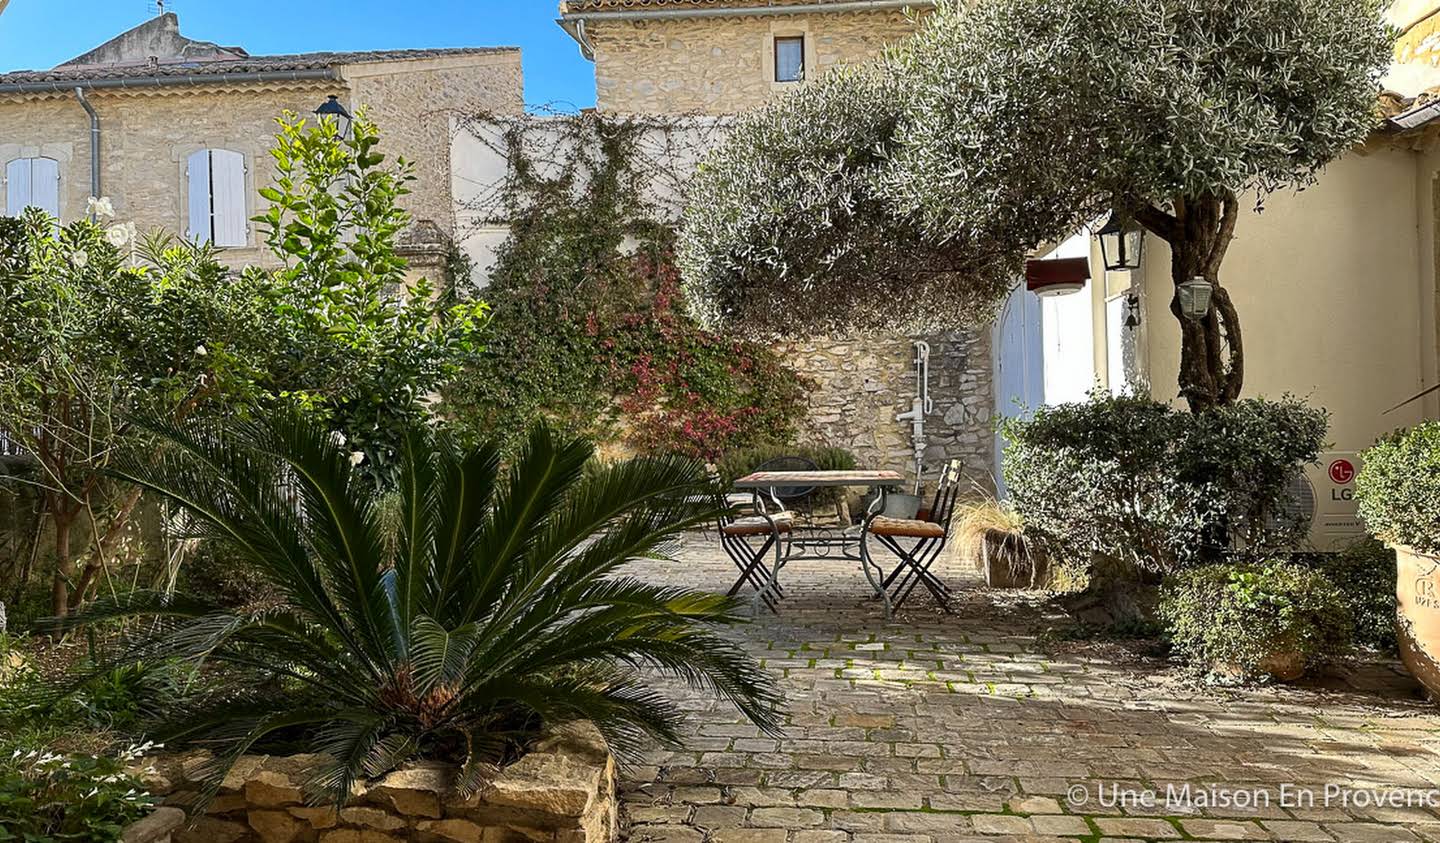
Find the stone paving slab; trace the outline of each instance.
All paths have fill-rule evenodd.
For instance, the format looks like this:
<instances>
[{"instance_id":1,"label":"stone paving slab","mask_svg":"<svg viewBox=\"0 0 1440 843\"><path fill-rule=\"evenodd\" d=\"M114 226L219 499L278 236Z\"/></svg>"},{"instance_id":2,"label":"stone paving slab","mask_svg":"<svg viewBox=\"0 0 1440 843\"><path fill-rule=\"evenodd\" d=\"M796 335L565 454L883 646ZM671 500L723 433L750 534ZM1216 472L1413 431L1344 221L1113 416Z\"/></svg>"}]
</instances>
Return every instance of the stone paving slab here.
<instances>
[{"instance_id":1,"label":"stone paving slab","mask_svg":"<svg viewBox=\"0 0 1440 843\"><path fill-rule=\"evenodd\" d=\"M687 744L679 751L657 750L623 773L622 800L630 840L687 843L953 843L961 841L1108 841L1227 840L1440 842L1440 711L1395 664L1361 664L1308 686L1221 690L1198 685L1162 661L1141 656L1115 643L1070 640L1067 620L1036 596L982 589L972 572L952 562L939 574L958 590L953 613L946 615L919 593L888 623L853 561L839 559L791 563L781 574L786 596L778 614L765 613L735 632L745 648L781 677L790 704L784 735L764 735L712 695L675 691L690 717ZM674 560L637 562L626 573L718 591L727 589L737 573L717 545L699 536L687 538Z\"/></svg>"}]
</instances>

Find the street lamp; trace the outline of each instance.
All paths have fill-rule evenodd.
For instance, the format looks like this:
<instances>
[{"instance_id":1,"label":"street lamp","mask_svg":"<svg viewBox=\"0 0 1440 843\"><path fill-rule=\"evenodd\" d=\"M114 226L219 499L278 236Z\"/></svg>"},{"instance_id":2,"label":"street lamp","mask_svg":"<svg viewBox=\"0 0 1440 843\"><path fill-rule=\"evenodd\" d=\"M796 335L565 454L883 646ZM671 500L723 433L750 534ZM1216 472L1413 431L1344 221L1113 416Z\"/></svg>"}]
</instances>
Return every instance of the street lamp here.
<instances>
[{"instance_id":1,"label":"street lamp","mask_svg":"<svg viewBox=\"0 0 1440 843\"><path fill-rule=\"evenodd\" d=\"M1208 314L1210 310L1214 287L1210 281L1203 276L1194 276L1189 280L1178 285L1177 289L1178 301L1181 313L1185 318L1195 321L1201 320Z\"/></svg>"},{"instance_id":2,"label":"street lamp","mask_svg":"<svg viewBox=\"0 0 1440 843\"><path fill-rule=\"evenodd\" d=\"M1113 213L1108 221L1097 233L1100 240L1104 264L1106 271L1136 270L1140 268L1143 250L1144 230L1137 225L1122 218L1119 213Z\"/></svg>"},{"instance_id":3,"label":"street lamp","mask_svg":"<svg viewBox=\"0 0 1440 843\"><path fill-rule=\"evenodd\" d=\"M337 95L329 95L327 101L319 106L314 113L323 121L327 116L334 119L339 136L343 139L348 136L353 118L349 111L339 101Z\"/></svg>"}]
</instances>

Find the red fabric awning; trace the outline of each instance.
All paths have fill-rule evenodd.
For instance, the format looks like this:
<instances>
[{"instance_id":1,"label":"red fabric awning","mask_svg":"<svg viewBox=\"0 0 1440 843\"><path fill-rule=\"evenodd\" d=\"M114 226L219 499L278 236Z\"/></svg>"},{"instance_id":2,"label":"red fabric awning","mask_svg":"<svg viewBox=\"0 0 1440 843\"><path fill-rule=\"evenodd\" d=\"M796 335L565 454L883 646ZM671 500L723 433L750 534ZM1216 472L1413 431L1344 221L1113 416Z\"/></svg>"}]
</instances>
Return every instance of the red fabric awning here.
<instances>
[{"instance_id":1,"label":"red fabric awning","mask_svg":"<svg viewBox=\"0 0 1440 843\"><path fill-rule=\"evenodd\" d=\"M1026 286L1032 292L1040 292L1055 288L1077 288L1091 277L1090 273L1089 258L1064 258L1026 261Z\"/></svg>"}]
</instances>

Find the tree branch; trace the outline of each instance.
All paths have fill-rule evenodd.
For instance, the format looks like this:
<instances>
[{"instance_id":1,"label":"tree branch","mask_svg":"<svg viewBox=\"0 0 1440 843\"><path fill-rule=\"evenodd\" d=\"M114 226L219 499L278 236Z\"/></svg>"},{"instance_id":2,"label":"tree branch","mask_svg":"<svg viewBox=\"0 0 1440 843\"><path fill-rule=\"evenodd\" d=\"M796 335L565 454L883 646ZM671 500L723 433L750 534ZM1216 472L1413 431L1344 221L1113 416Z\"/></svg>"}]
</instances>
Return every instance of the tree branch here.
<instances>
[{"instance_id":1,"label":"tree branch","mask_svg":"<svg viewBox=\"0 0 1440 843\"><path fill-rule=\"evenodd\" d=\"M1176 217L1148 203L1136 209L1133 213L1134 219L1145 228L1173 245L1179 233L1179 224Z\"/></svg>"},{"instance_id":2,"label":"tree branch","mask_svg":"<svg viewBox=\"0 0 1440 843\"><path fill-rule=\"evenodd\" d=\"M1216 238L1205 264L1205 273L1208 278L1215 279L1233 238L1238 216L1238 199L1235 193L1227 189L1221 195L1222 215L1217 227Z\"/></svg>"},{"instance_id":3,"label":"tree branch","mask_svg":"<svg viewBox=\"0 0 1440 843\"><path fill-rule=\"evenodd\" d=\"M1242 390L1244 378L1244 357L1242 337L1238 315L1227 290L1217 285L1213 294L1213 302L1223 328L1226 342L1229 347L1229 357L1228 366L1220 396L1221 404L1229 404L1237 400Z\"/></svg>"}]
</instances>

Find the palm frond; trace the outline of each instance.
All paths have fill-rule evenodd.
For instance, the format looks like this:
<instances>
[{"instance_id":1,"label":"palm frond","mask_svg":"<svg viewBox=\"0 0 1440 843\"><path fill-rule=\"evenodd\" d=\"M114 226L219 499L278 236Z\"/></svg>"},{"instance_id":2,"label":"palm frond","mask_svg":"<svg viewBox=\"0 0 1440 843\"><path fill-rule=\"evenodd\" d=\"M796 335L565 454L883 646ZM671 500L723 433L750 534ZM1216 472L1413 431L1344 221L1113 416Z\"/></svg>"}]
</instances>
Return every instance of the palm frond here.
<instances>
[{"instance_id":1,"label":"palm frond","mask_svg":"<svg viewBox=\"0 0 1440 843\"><path fill-rule=\"evenodd\" d=\"M419 428L405 435L397 488L383 491L359 480L343 450L323 427L293 411L255 411L250 419L226 425L154 423L148 428L165 445L161 458L119 463L115 473L167 498L191 515L201 536L221 542L278 589L283 605L244 611L187 597L144 593L94 604L68 622L76 626L138 616L152 619L122 645L117 658L214 664L243 672L251 681L199 706L181 706L158 735L217 747L207 799L238 755L266 742L302 740L331 759L311 783L313 798L344 802L356 782L426 753L461 762L456 787L473 793L542 729L591 720L623 758L680 738L683 712L658 681L728 700L767 733L777 733L785 716L775 679L719 630L741 620L737 601L684 587L641 582L622 573L626 563L666 553L679 532L711 518L701 467L690 460L652 457L596 468L591 444L535 427L518 457L502 473L498 447L460 449L443 436Z\"/></svg>"}]
</instances>

